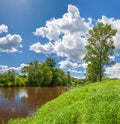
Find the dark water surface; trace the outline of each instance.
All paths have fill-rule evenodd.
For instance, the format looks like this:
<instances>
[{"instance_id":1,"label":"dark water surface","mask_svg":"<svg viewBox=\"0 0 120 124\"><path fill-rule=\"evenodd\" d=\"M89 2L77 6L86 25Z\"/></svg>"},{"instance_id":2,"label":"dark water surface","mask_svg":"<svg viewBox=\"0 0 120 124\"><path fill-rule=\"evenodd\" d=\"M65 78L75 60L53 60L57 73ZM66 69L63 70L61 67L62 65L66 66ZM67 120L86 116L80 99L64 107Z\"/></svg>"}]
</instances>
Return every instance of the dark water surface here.
<instances>
[{"instance_id":1,"label":"dark water surface","mask_svg":"<svg viewBox=\"0 0 120 124\"><path fill-rule=\"evenodd\" d=\"M62 87L44 88L38 87L9 87L5 88L0 88L0 124L3 120L6 124L8 120L12 118L18 118L30 116L39 108L40 108L40 106L53 99L60 95L63 92L64 88Z\"/></svg>"}]
</instances>

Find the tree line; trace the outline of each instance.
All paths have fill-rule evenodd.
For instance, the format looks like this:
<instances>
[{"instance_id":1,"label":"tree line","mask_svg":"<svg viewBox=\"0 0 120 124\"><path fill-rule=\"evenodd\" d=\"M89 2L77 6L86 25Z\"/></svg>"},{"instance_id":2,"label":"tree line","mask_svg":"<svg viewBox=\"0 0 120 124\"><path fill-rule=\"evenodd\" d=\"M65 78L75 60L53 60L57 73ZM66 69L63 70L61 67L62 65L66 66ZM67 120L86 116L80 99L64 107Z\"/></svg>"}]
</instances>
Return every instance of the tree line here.
<instances>
[{"instance_id":1,"label":"tree line","mask_svg":"<svg viewBox=\"0 0 120 124\"><path fill-rule=\"evenodd\" d=\"M56 64L55 59L51 58L47 58L45 62L40 62L37 60L35 60L31 62L26 66L25 66L21 69L21 73L17 73L13 70L9 70L6 72L0 74L0 86L39 86L43 87L48 86L48 87L61 86L67 86L73 84L83 83L83 81L72 77L70 76L70 72L65 73L64 71L58 68L56 68Z\"/></svg>"},{"instance_id":2,"label":"tree line","mask_svg":"<svg viewBox=\"0 0 120 124\"><path fill-rule=\"evenodd\" d=\"M47 58L45 62L41 62L41 64L39 61L35 60L31 62L26 66L22 68L21 73L22 74L16 74L14 70L10 70L4 73L0 74L0 85L3 86L58 86L63 85L63 86L68 84L70 82L68 82L69 80L67 74L65 74L65 72L57 68L56 67L56 63L54 59L52 58Z\"/></svg>"}]
</instances>

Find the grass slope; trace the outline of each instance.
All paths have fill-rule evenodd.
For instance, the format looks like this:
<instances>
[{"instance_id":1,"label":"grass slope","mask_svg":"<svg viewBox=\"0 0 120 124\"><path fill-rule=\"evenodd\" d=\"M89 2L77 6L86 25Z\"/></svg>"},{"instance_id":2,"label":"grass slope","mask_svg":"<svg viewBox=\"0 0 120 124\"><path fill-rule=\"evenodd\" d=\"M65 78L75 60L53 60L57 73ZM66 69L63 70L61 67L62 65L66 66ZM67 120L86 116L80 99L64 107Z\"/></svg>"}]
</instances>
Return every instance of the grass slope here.
<instances>
[{"instance_id":1,"label":"grass slope","mask_svg":"<svg viewBox=\"0 0 120 124\"><path fill-rule=\"evenodd\" d=\"M67 92L56 99L50 102L49 102L36 112L34 116L26 118L27 119L21 119L13 120L9 121L9 124L120 124L120 80L108 80L101 83L97 83L86 86L85 87L77 88L75 90Z\"/></svg>"}]
</instances>

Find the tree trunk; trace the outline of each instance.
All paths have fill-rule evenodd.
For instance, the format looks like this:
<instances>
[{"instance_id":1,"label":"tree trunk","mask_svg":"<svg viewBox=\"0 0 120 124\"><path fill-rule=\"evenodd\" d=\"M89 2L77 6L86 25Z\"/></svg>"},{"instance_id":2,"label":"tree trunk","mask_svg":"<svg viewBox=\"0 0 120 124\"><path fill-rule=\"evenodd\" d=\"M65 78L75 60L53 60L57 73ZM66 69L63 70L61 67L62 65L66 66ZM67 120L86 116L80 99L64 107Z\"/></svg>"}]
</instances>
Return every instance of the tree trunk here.
<instances>
[{"instance_id":1,"label":"tree trunk","mask_svg":"<svg viewBox=\"0 0 120 124\"><path fill-rule=\"evenodd\" d=\"M99 81L102 82L102 67L100 70Z\"/></svg>"},{"instance_id":2,"label":"tree trunk","mask_svg":"<svg viewBox=\"0 0 120 124\"><path fill-rule=\"evenodd\" d=\"M100 70L99 77L99 81L102 82L102 49L101 47L100 54Z\"/></svg>"}]
</instances>

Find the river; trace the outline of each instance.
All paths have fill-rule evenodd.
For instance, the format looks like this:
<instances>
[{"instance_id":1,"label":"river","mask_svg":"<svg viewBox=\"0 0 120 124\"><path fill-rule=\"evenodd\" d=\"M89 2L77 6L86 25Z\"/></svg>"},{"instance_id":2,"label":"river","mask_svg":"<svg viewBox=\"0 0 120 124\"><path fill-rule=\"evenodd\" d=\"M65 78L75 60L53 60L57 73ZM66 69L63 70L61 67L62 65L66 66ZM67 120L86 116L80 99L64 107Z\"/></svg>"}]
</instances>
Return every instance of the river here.
<instances>
[{"instance_id":1,"label":"river","mask_svg":"<svg viewBox=\"0 0 120 124\"><path fill-rule=\"evenodd\" d=\"M2 87L1 89L0 87L0 124L3 120L6 124L9 119L13 119L18 118L25 117L33 115L34 112L44 104L49 101L55 98L61 94L64 90L66 88L62 87L45 88L37 87L5 87L7 88Z\"/></svg>"}]
</instances>

